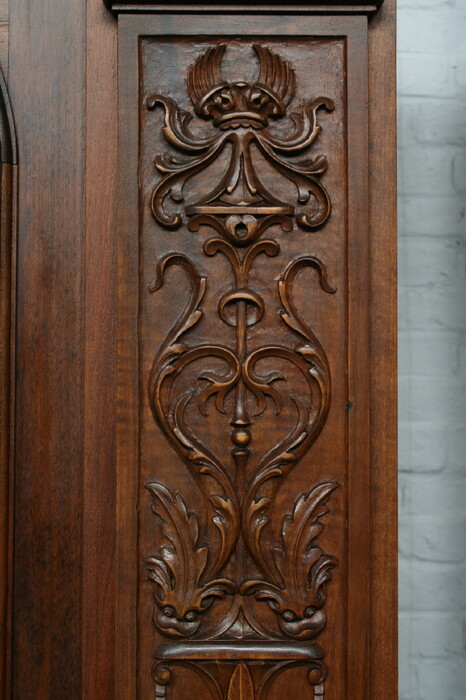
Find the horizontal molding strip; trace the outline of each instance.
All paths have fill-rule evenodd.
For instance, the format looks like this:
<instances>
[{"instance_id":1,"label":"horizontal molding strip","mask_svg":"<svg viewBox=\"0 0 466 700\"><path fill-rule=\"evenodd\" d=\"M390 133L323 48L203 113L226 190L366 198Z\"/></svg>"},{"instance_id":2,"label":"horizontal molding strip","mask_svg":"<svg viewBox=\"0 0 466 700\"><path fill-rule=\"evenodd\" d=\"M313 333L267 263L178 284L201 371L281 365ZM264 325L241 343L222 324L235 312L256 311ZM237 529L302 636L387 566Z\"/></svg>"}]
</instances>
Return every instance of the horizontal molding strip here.
<instances>
[{"instance_id":1,"label":"horizontal molding strip","mask_svg":"<svg viewBox=\"0 0 466 700\"><path fill-rule=\"evenodd\" d=\"M196 14L200 13L207 14L265 14L272 15L276 14L307 15L313 14L324 15L346 14L353 15L373 15L382 4L383 0L373 0L369 2L349 3L342 2L336 3L309 2L305 5L281 5L271 6L266 4L260 5L241 4L229 5L178 4L174 5L157 4L149 1L139 0L120 2L116 0L103 0L106 7L116 14Z\"/></svg>"}]
</instances>

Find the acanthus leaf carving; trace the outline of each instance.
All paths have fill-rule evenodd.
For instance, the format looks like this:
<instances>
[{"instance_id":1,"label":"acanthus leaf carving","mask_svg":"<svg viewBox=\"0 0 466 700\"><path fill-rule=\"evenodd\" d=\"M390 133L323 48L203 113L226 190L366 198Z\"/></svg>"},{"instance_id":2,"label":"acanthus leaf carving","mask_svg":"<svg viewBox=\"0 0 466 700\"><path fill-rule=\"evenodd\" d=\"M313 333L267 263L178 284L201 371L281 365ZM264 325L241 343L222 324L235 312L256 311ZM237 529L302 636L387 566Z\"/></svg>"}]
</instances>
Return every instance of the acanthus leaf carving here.
<instances>
[{"instance_id":1,"label":"acanthus leaf carving","mask_svg":"<svg viewBox=\"0 0 466 700\"><path fill-rule=\"evenodd\" d=\"M254 594L257 599L267 601L272 609L279 615L279 624L282 631L290 637L302 639L311 639L319 633L325 624L325 614L323 607L325 600L325 584L330 580L332 568L336 566L336 559L329 555L323 554L316 541L323 528L320 518L327 513L326 505L329 495L339 486L334 482L325 482L318 485L307 494L302 494L296 502L292 513L284 517L281 531L282 542L274 547L274 557L281 581L279 585L263 580L253 580L245 582L240 590L244 596Z\"/></svg>"},{"instance_id":2,"label":"acanthus leaf carving","mask_svg":"<svg viewBox=\"0 0 466 700\"><path fill-rule=\"evenodd\" d=\"M156 589L155 622L163 635L213 640L232 631L232 638L314 639L324 627L326 587L337 559L322 552L318 542L328 499L339 484L329 480L298 496L291 512L284 518L278 539L269 515L280 485L316 441L325 426L330 407L331 383L329 362L322 344L295 304L293 286L302 269L314 270L322 293L332 295L337 291L328 283L326 264L313 254L294 258L283 270L274 289L279 305L279 323L292 340L252 346L250 329L261 322L266 312L264 297L249 281L257 256L279 257L280 243L263 235L274 227L287 235L296 227L313 231L324 224L331 214L331 201L321 179L328 167L326 155L310 155L321 130L317 117L318 110L333 111L333 100L323 97L305 101L299 109L288 113L288 106L295 94L296 76L291 64L270 50L255 43L252 47L260 63L256 81L224 81L220 66L227 47L223 42L207 49L188 70L188 90L196 116L211 123L211 130L201 137L193 115L178 108L175 100L156 93L147 98L147 109L164 108L163 138L180 155L166 154L156 156L155 167L161 178L153 189L150 204L154 219L162 228L177 229L185 222L190 232L215 231L216 237L204 239L203 252L209 259L221 254L230 264L233 284L219 295L216 312L221 322L234 329L236 345L196 342L208 281L185 254L171 253L159 262L150 293L160 290L168 267L181 267L190 284L186 307L154 357L147 391L153 416L171 445L184 462L202 496L206 515L200 535L198 518L190 512L181 495L156 482L147 483L165 540L156 553L144 561ZM210 405L230 422L230 462L199 434L206 424L190 420L194 410L207 419ZM254 431L259 417L270 410L278 417L285 411L295 420L285 437L271 437L270 446L262 456L254 453ZM198 200L189 195L187 184L222 156L227 157L222 177ZM260 159L296 187L296 202L284 202L262 181ZM239 663L229 679L228 698L255 698L254 684L247 664ZM222 621L201 623L202 616L216 598L230 597L232 605ZM320 694L326 666L319 660L310 669L309 681ZM269 128L271 121L289 118L291 133L276 135ZM303 662L285 661L270 672L264 687L287 665ZM221 364L224 369L204 369L206 360ZM180 389L179 378L189 377L190 390ZM298 387L289 382L288 370ZM252 579L249 564L256 566Z\"/></svg>"},{"instance_id":3,"label":"acanthus leaf carving","mask_svg":"<svg viewBox=\"0 0 466 700\"><path fill-rule=\"evenodd\" d=\"M169 636L190 636L196 632L200 624L199 616L216 598L235 593L237 586L230 578L217 578L204 581L208 548L199 544L198 520L193 513L189 513L183 500L178 493L173 494L163 484L149 483L146 487L152 495L154 512L160 521L165 542L159 549L160 555L147 557L144 562L150 578L156 585L156 603L155 620L160 629Z\"/></svg>"}]
</instances>

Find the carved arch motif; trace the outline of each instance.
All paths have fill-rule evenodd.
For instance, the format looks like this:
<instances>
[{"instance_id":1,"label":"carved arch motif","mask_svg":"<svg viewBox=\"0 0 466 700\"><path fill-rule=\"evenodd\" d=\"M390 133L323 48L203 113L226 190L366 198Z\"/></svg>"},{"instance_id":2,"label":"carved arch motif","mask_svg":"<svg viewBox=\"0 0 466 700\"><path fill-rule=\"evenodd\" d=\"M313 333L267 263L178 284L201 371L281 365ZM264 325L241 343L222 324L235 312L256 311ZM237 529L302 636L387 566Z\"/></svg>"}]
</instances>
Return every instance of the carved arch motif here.
<instances>
[{"instance_id":1,"label":"carved arch motif","mask_svg":"<svg viewBox=\"0 0 466 700\"><path fill-rule=\"evenodd\" d=\"M0 688L5 689L7 672L6 666L7 652L10 642L8 635L10 615L11 571L8 564L10 547L12 547L11 505L13 497L13 479L10 468L12 446L11 441L13 425L14 355L13 347L14 333L15 275L14 265L16 241L15 215L17 182L17 151L14 121L7 89L3 75L0 69L0 335L1 339L0 346L0 537L1 543L0 552L0 602L2 618L5 622L0 637Z\"/></svg>"}]
</instances>

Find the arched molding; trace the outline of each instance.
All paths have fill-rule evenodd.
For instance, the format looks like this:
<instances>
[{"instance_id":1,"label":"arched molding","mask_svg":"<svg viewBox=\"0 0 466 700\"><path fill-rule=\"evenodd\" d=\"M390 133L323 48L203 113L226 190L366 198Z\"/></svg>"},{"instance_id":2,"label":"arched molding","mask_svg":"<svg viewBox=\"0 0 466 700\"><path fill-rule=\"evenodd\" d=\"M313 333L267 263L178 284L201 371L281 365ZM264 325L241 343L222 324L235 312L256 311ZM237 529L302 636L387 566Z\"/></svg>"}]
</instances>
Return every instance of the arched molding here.
<instances>
[{"instance_id":1,"label":"arched molding","mask_svg":"<svg viewBox=\"0 0 466 700\"><path fill-rule=\"evenodd\" d=\"M9 697L9 686L12 578L11 557L13 536L12 525L13 501L13 457L15 342L16 234L17 151L15 129L12 111L7 88L3 75L0 70L0 596L1 621L0 626L0 696Z\"/></svg>"}]
</instances>

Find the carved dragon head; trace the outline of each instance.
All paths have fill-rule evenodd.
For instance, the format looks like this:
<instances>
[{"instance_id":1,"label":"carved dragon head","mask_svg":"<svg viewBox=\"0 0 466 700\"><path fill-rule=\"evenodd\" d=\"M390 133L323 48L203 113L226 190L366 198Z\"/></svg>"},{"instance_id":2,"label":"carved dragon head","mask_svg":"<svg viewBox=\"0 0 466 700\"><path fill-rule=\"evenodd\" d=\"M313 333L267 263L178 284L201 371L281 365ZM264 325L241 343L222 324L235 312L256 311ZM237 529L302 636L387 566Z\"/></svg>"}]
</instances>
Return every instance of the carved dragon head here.
<instances>
[{"instance_id":1,"label":"carved dragon head","mask_svg":"<svg viewBox=\"0 0 466 700\"><path fill-rule=\"evenodd\" d=\"M201 117L213 120L213 125L223 130L241 127L251 127L255 129L262 129L268 125L269 118L279 118L285 115L287 105L293 96L295 88L295 74L288 62L283 60L267 48L254 43L253 48L259 60L260 66L259 77L252 84L244 81L228 82L222 80L220 65L227 45L222 43L207 49L188 70L188 90L196 112Z\"/></svg>"}]
</instances>

